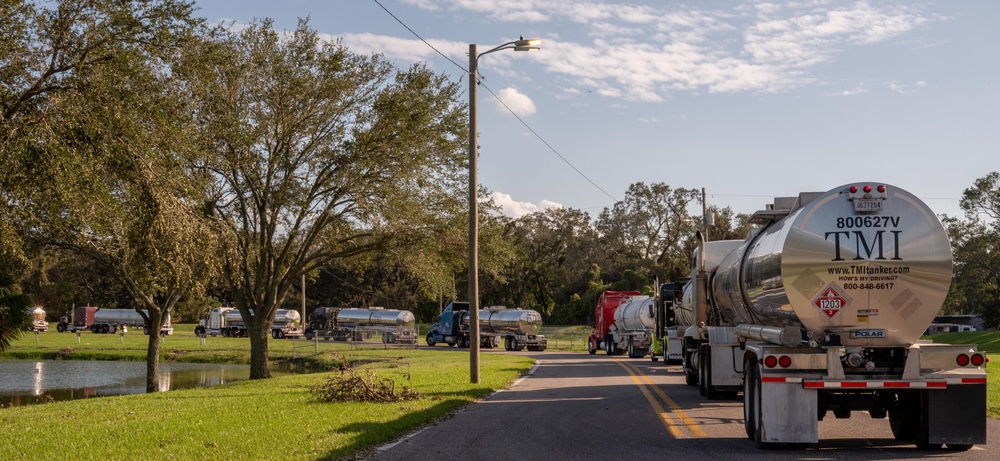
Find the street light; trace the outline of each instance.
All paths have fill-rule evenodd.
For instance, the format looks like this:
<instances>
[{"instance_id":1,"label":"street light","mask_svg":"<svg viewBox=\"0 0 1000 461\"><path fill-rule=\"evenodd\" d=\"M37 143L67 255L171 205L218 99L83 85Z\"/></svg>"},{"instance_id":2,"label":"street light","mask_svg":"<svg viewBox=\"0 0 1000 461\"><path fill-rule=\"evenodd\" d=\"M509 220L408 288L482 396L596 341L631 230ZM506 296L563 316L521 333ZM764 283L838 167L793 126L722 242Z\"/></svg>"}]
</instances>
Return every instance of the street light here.
<instances>
[{"instance_id":1,"label":"street light","mask_svg":"<svg viewBox=\"0 0 1000 461\"><path fill-rule=\"evenodd\" d=\"M478 209L477 148L477 106L478 60L480 56L506 49L521 51L539 50L541 39L525 39L521 36L519 40L508 42L479 54L475 43L469 45L469 181L469 239L468 262L470 330L470 382L477 385L480 381L480 363L479 358L480 344L478 271Z\"/></svg>"}]
</instances>

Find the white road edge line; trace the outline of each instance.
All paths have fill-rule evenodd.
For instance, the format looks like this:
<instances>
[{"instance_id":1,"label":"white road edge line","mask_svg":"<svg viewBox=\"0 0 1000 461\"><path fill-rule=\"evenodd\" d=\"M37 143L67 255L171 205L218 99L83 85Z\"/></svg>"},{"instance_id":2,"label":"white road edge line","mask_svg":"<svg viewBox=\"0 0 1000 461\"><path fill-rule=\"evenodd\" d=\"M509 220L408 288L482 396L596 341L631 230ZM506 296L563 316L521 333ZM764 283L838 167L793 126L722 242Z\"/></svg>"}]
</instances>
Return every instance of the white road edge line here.
<instances>
[{"instance_id":1,"label":"white road edge line","mask_svg":"<svg viewBox=\"0 0 1000 461\"><path fill-rule=\"evenodd\" d=\"M381 453L392 448L401 443L404 442L426 430L432 426L428 425L397 440L381 446L376 449L376 453ZM538 367L538 361L537 363L524 375L512 383L508 388L499 390L486 397L487 399L498 393L516 386L528 378L531 377ZM456 415L465 410L464 407L463 409L455 413Z\"/></svg>"}]
</instances>

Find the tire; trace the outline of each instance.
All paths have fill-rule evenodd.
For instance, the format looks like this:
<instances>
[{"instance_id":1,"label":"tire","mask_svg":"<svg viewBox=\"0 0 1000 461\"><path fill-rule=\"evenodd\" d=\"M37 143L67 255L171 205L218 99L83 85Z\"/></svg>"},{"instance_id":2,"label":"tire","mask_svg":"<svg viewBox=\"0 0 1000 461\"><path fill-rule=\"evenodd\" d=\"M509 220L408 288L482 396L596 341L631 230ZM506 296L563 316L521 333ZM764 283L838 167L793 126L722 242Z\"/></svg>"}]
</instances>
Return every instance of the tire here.
<instances>
[{"instance_id":1,"label":"tire","mask_svg":"<svg viewBox=\"0 0 1000 461\"><path fill-rule=\"evenodd\" d=\"M64 332L66 329L66 328L63 324L59 323L61 324L57 324L56 330L60 333Z\"/></svg>"},{"instance_id":2,"label":"tire","mask_svg":"<svg viewBox=\"0 0 1000 461\"><path fill-rule=\"evenodd\" d=\"M431 334L428 334L426 337L426 344L431 347L435 346L437 344L436 343L433 339Z\"/></svg>"},{"instance_id":3,"label":"tire","mask_svg":"<svg viewBox=\"0 0 1000 461\"><path fill-rule=\"evenodd\" d=\"M762 394L761 390L762 380L759 366L753 366L752 387L751 392L753 395L752 408L754 436L753 438L758 449L771 449L775 448L780 444L772 442L763 442L762 425Z\"/></svg>"},{"instance_id":4,"label":"tire","mask_svg":"<svg viewBox=\"0 0 1000 461\"><path fill-rule=\"evenodd\" d=\"M896 404L888 409L888 414L889 424L895 440L903 442L915 442L920 423L919 398L914 399L912 394L900 396Z\"/></svg>"},{"instance_id":5,"label":"tire","mask_svg":"<svg viewBox=\"0 0 1000 461\"><path fill-rule=\"evenodd\" d=\"M691 386L698 385L698 373L690 371L691 367L691 353L685 349L684 356L682 362L683 372L685 376L685 381L686 385Z\"/></svg>"},{"instance_id":6,"label":"tire","mask_svg":"<svg viewBox=\"0 0 1000 461\"><path fill-rule=\"evenodd\" d=\"M615 346L613 340L613 335L609 335L605 337L605 348L607 355L614 355L615 353Z\"/></svg>"},{"instance_id":7,"label":"tire","mask_svg":"<svg viewBox=\"0 0 1000 461\"><path fill-rule=\"evenodd\" d=\"M755 405L756 401L755 388L754 384L757 363L749 359L745 362L744 369L744 424L747 437L751 440L755 440L756 426L755 427L756 409Z\"/></svg>"},{"instance_id":8,"label":"tire","mask_svg":"<svg viewBox=\"0 0 1000 461\"><path fill-rule=\"evenodd\" d=\"M279 337L279 330L272 330L272 334L271 335L273 339L278 339Z\"/></svg>"},{"instance_id":9,"label":"tire","mask_svg":"<svg viewBox=\"0 0 1000 461\"><path fill-rule=\"evenodd\" d=\"M701 378L701 385L704 389L703 395L710 400L717 400L722 398L722 394L712 383L711 368L712 364L711 355L711 347L708 345L702 345L699 359L702 365L699 369L699 371Z\"/></svg>"}]
</instances>

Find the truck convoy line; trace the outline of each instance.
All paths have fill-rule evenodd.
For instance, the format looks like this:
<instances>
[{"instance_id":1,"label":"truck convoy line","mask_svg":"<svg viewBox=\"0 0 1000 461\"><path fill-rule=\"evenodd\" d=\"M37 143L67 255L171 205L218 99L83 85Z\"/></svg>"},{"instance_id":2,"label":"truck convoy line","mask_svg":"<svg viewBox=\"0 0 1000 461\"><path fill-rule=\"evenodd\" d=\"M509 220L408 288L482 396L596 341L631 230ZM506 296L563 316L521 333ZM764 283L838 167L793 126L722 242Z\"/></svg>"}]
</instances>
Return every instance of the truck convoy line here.
<instances>
[{"instance_id":1,"label":"truck convoy line","mask_svg":"<svg viewBox=\"0 0 1000 461\"><path fill-rule=\"evenodd\" d=\"M62 316L56 328L58 332L90 330L92 333L99 334L116 333L118 329L130 326L143 329L144 334L149 335L149 329L142 314L133 309L107 309L91 306L75 307L70 315ZM173 335L173 328L168 314L160 331L160 335ZM148 317L148 311L143 311Z\"/></svg>"},{"instance_id":2,"label":"truck convoy line","mask_svg":"<svg viewBox=\"0 0 1000 461\"><path fill-rule=\"evenodd\" d=\"M509 309L503 306L493 306L479 311L479 319L481 339L480 346L487 349L498 347L501 337L506 351L521 351L526 348L530 351L544 351L547 347L547 338L539 333L541 329L541 315L536 311L528 309ZM470 323L469 306L467 302L450 302L437 318L426 336L427 346L434 346L439 343L466 348L470 346Z\"/></svg>"},{"instance_id":3,"label":"truck convoy line","mask_svg":"<svg viewBox=\"0 0 1000 461\"><path fill-rule=\"evenodd\" d=\"M701 242L693 260L692 274L678 300L675 294L682 281L663 286L676 325L659 330L656 340L664 342L664 360L682 360L686 384L699 386L699 392L710 400L742 393L746 436L762 448L783 444L799 446L818 442L818 421L826 417L849 418L856 411L865 411L874 419L887 419L895 439L924 447L962 451L986 442L986 356L973 345L943 345L919 339L941 308L952 278L952 252L947 232L933 212L920 199L897 187L875 182L848 184L828 191L775 199L774 203L750 216L757 227L746 240Z\"/></svg>"}]
</instances>

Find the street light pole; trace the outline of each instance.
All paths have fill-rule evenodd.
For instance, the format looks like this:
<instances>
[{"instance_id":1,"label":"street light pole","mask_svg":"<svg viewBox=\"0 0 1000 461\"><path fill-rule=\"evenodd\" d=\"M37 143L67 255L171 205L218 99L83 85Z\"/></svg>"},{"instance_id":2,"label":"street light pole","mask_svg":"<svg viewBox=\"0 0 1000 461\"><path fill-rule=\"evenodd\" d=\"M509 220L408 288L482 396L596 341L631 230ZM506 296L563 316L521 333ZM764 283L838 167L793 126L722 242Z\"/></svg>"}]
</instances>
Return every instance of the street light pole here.
<instances>
[{"instance_id":1,"label":"street light pole","mask_svg":"<svg viewBox=\"0 0 1000 461\"><path fill-rule=\"evenodd\" d=\"M469 335L470 357L470 381L474 384L480 383L480 339L478 269L478 180L477 111L478 60L480 56L504 49L513 49L517 51L537 50L542 40L538 39L521 39L509 42L491 49L481 54L477 54L477 44L469 44L469 194L469 209L468 286L470 330Z\"/></svg>"}]
</instances>

